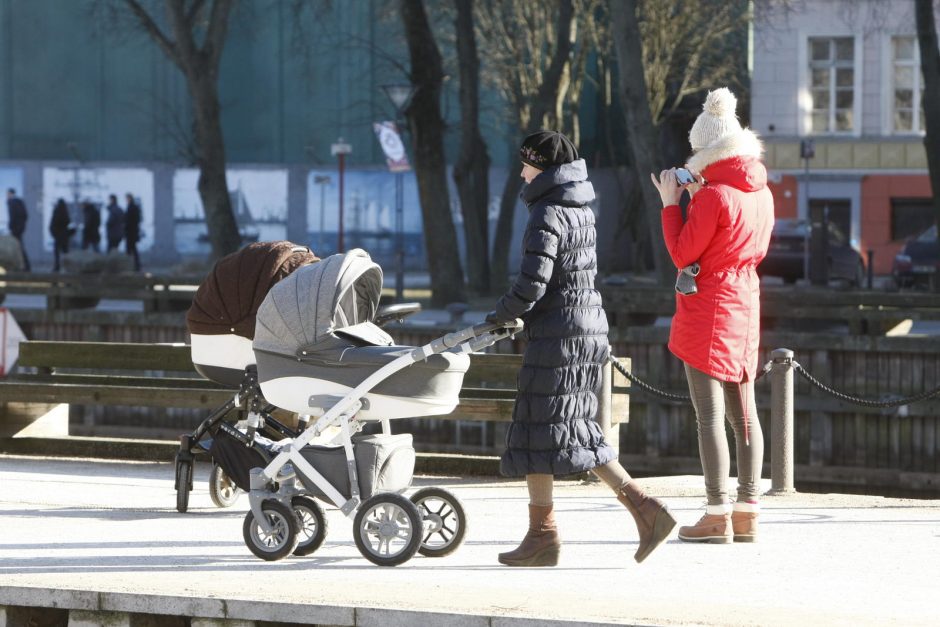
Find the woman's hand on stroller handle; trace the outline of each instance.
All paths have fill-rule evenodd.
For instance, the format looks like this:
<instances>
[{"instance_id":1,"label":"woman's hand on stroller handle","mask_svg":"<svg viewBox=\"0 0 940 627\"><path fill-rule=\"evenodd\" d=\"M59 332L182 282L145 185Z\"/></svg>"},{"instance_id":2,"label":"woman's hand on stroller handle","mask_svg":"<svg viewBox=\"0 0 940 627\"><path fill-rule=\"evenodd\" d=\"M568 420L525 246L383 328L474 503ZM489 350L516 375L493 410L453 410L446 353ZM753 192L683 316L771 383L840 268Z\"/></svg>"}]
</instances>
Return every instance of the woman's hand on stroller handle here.
<instances>
[{"instance_id":1,"label":"woman's hand on stroller handle","mask_svg":"<svg viewBox=\"0 0 940 627\"><path fill-rule=\"evenodd\" d=\"M492 312L486 316L485 321L472 327L474 336L479 336L494 331L505 330L513 334L521 331L524 326L522 320L517 318L507 321L498 321L495 317L495 312Z\"/></svg>"}]
</instances>

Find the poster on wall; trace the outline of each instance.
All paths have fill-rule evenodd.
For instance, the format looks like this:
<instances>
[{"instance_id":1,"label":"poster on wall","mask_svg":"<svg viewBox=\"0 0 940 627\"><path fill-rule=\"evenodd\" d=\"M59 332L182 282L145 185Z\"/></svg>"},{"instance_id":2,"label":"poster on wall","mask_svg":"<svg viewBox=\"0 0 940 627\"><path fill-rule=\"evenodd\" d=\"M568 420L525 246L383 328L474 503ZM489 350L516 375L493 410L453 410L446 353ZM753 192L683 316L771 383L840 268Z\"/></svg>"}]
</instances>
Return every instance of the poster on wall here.
<instances>
[{"instance_id":1,"label":"poster on wall","mask_svg":"<svg viewBox=\"0 0 940 627\"><path fill-rule=\"evenodd\" d=\"M228 169L226 176L232 208L244 246L259 241L274 241L287 239L288 175L286 170ZM206 255L211 251L203 206L197 187L199 172L195 169L179 169L174 174L173 189L174 203L175 239L177 250L184 255Z\"/></svg>"},{"instance_id":2,"label":"poster on wall","mask_svg":"<svg viewBox=\"0 0 940 627\"><path fill-rule=\"evenodd\" d=\"M118 214L109 205L115 204L122 214L128 206L128 195L132 196L141 210L140 240L137 246L138 251L148 251L153 245L154 223L154 180L152 171L142 168L58 168L48 167L43 169L43 182L41 203L43 228L42 232L44 249L50 252L53 248L53 241L48 228L55 204L61 199L68 208L72 226L75 230L70 249L75 250L94 247L89 238L83 238L86 222L99 221L98 231L100 239L98 250L105 251L108 242L107 227L109 215ZM119 250L124 250L124 245L120 244Z\"/></svg>"},{"instance_id":3,"label":"poster on wall","mask_svg":"<svg viewBox=\"0 0 940 627\"><path fill-rule=\"evenodd\" d=\"M343 241L345 250L358 247L366 250L377 263L384 265L394 260L397 243L396 232L396 174L381 170L345 170L344 175L343 224ZM308 176L308 205L307 210L308 244L320 258L338 251L339 218L339 183L337 169L311 170ZM416 180L413 171L400 174L403 183L402 206L403 230L402 237L406 263L410 267L421 267L424 263L425 251L422 232L422 220Z\"/></svg>"},{"instance_id":4,"label":"poster on wall","mask_svg":"<svg viewBox=\"0 0 940 627\"><path fill-rule=\"evenodd\" d=\"M13 189L17 196L23 198L23 172L21 168L11 167L0 167L0 190L2 190L4 199L7 197L7 190ZM5 234L9 234L8 215L5 204L0 211L0 233ZM29 207L28 210L30 219L33 217L33 208Z\"/></svg>"}]
</instances>

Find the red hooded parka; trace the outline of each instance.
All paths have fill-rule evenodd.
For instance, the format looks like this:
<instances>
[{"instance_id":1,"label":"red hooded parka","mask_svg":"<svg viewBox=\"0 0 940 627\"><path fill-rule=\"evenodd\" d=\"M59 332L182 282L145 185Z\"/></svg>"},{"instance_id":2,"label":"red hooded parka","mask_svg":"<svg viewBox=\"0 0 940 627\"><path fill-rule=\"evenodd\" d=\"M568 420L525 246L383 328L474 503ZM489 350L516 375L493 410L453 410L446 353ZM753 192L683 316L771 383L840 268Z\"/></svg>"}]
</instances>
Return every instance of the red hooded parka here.
<instances>
[{"instance_id":1,"label":"red hooded parka","mask_svg":"<svg viewBox=\"0 0 940 627\"><path fill-rule=\"evenodd\" d=\"M694 196L687 209L688 219L684 224L680 207L674 204L662 210L662 224L665 243L673 262L680 269L698 261L701 271L695 279L698 291L693 295L676 294L676 313L671 326L669 349L683 362L719 380L734 382L755 379L760 330L759 280L755 268L766 254L774 221L773 199L768 187L766 170L755 154L732 155L710 163L699 171L707 182ZM694 168L694 156L689 165Z\"/></svg>"}]
</instances>

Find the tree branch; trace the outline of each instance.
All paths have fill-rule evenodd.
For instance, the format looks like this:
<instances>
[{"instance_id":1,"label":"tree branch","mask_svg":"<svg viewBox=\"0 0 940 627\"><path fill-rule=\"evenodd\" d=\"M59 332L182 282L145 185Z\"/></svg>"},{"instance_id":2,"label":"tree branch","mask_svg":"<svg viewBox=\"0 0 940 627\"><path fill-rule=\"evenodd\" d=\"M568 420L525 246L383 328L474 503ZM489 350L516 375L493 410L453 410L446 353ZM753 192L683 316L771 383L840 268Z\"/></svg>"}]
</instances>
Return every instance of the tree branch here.
<instances>
[{"instance_id":1,"label":"tree branch","mask_svg":"<svg viewBox=\"0 0 940 627\"><path fill-rule=\"evenodd\" d=\"M194 0L190 8L186 13L185 19L188 24L192 26L199 12L205 4L205 0Z\"/></svg>"},{"instance_id":2,"label":"tree branch","mask_svg":"<svg viewBox=\"0 0 940 627\"><path fill-rule=\"evenodd\" d=\"M206 55L210 70L213 74L217 73L218 68L224 46L229 18L233 5L233 0L214 0L210 13L208 28L202 52Z\"/></svg>"},{"instance_id":3,"label":"tree branch","mask_svg":"<svg viewBox=\"0 0 940 627\"><path fill-rule=\"evenodd\" d=\"M138 19L140 24L147 34L157 43L160 48L175 65L182 68L181 60L179 56L179 52L175 44L166 36L147 11L141 6L137 0L125 0L128 6Z\"/></svg>"}]
</instances>

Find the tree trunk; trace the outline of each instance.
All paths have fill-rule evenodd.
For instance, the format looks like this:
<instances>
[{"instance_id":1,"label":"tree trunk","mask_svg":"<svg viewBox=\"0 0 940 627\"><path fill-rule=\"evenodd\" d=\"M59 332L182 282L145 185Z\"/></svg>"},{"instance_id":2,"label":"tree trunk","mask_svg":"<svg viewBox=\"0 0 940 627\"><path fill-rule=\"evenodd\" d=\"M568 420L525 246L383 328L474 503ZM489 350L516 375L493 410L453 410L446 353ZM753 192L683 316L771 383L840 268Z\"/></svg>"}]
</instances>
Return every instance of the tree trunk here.
<instances>
[{"instance_id":1,"label":"tree trunk","mask_svg":"<svg viewBox=\"0 0 940 627\"><path fill-rule=\"evenodd\" d=\"M500 209L494 234L493 250L491 267L492 273L491 288L500 293L507 288L509 274L508 259L512 238L514 215L523 181L521 177L521 162L515 159L515 154L503 190L500 203Z\"/></svg>"},{"instance_id":2,"label":"tree trunk","mask_svg":"<svg viewBox=\"0 0 940 627\"><path fill-rule=\"evenodd\" d=\"M411 80L416 90L406 113L411 134L419 196L422 211L423 229L430 273L433 305L438 306L453 302L465 300L465 284L459 257L455 227L450 211L443 140L444 125L440 110L440 94L443 81L442 59L428 21L422 0L400 0L399 7L409 51L411 67Z\"/></svg>"},{"instance_id":3,"label":"tree trunk","mask_svg":"<svg viewBox=\"0 0 940 627\"><path fill-rule=\"evenodd\" d=\"M488 173L490 161L479 127L479 61L474 33L473 0L456 0L457 15L456 20L457 50L459 64L460 84L459 91L461 114L460 152L452 174L458 191L463 219L466 245L466 265L470 288L478 295L488 294L490 282L488 228L488 208L489 200Z\"/></svg>"},{"instance_id":4,"label":"tree trunk","mask_svg":"<svg viewBox=\"0 0 940 627\"><path fill-rule=\"evenodd\" d=\"M924 80L923 99L923 109L925 117L925 135L924 140L936 222L940 230L940 52L933 4L933 0L915 0L916 20L922 72ZM934 280L933 285L935 291L940 291L940 280Z\"/></svg>"},{"instance_id":5,"label":"tree trunk","mask_svg":"<svg viewBox=\"0 0 940 627\"><path fill-rule=\"evenodd\" d=\"M188 6L181 0L165 0L164 6L169 29L169 35L138 0L124 0L129 11L134 14L143 30L185 76L191 101L199 172L198 189L203 205L213 260L238 250L241 245L241 239L232 211L226 178L226 161L218 92L218 71L226 37L228 21L235 0L214 0L209 6L204 2L195 2Z\"/></svg>"},{"instance_id":6,"label":"tree trunk","mask_svg":"<svg viewBox=\"0 0 940 627\"><path fill-rule=\"evenodd\" d=\"M610 12L613 17L612 35L616 50L619 69L619 88L633 164L642 193L642 200L649 228L650 241L654 248L654 261L659 279L668 284L675 280L676 271L664 245L660 213L662 206L660 196L650 178L651 173L658 175L663 168L657 145L657 134L649 107L643 69L642 47L637 19L636 0L626 0L622 2L611 2Z\"/></svg>"},{"instance_id":7,"label":"tree trunk","mask_svg":"<svg viewBox=\"0 0 940 627\"><path fill-rule=\"evenodd\" d=\"M548 67L545 72L538 92L531 104L528 124L522 129L524 135L543 129L546 122L551 126L560 127L562 121L558 112L563 89L567 87L567 79L566 68L570 62L573 47L571 37L575 16L574 8L571 0L561 0L559 7L557 29L557 46ZM511 169L502 194L499 215L494 240L491 265L493 280L490 285L494 290L501 291L508 283L508 259L512 237L513 219L518 197L522 182L520 178L521 165L514 152L513 157L514 165Z\"/></svg>"},{"instance_id":8,"label":"tree trunk","mask_svg":"<svg viewBox=\"0 0 940 627\"><path fill-rule=\"evenodd\" d=\"M216 85L203 73L198 73L187 81L194 105L194 123L199 161L198 189L204 209L209 240L211 247L211 259L216 260L239 249L242 243L240 234L233 212L226 177L226 158Z\"/></svg>"}]
</instances>

